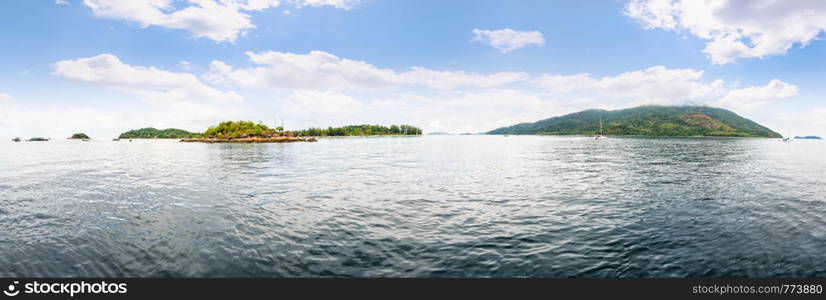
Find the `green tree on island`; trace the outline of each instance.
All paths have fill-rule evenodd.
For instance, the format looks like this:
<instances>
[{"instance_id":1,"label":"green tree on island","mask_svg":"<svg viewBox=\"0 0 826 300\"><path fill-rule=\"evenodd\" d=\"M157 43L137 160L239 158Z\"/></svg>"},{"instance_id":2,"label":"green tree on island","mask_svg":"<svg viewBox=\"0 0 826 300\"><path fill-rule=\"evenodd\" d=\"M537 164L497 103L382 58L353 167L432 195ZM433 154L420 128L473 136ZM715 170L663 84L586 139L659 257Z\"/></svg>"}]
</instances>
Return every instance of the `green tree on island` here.
<instances>
[{"instance_id":1,"label":"green tree on island","mask_svg":"<svg viewBox=\"0 0 826 300\"><path fill-rule=\"evenodd\" d=\"M329 127L325 129L312 127L304 130L300 130L296 132L296 135L301 136L358 136L381 135L422 135L422 129L409 125L392 125L389 127L378 125L348 125L350 126L338 127Z\"/></svg>"},{"instance_id":2,"label":"green tree on island","mask_svg":"<svg viewBox=\"0 0 826 300\"><path fill-rule=\"evenodd\" d=\"M280 128L272 129L260 122L256 123L249 121L225 121L216 126L211 126L203 133L198 136L205 138L219 138L223 139L230 138L240 138L258 136L265 136L284 135L278 132Z\"/></svg>"}]
</instances>

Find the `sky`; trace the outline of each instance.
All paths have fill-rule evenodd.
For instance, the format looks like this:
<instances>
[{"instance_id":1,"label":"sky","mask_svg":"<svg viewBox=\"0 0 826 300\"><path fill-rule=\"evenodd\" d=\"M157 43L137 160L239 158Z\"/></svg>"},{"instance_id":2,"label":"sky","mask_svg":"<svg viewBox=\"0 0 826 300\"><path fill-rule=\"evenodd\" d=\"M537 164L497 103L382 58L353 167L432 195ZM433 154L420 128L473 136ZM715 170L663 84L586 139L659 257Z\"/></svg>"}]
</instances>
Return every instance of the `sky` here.
<instances>
[{"instance_id":1,"label":"sky","mask_svg":"<svg viewBox=\"0 0 826 300\"><path fill-rule=\"evenodd\" d=\"M482 132L523 122L529 122L592 108L619 109L645 105L707 105L729 109L785 135L826 135L826 19L826 2L814 0L607 0L603 1L387 0L5 0L0 3L0 136L63 138L80 131L99 139L115 137L126 130L146 127L179 128L199 132L223 120L249 120L293 129L361 124L412 124L428 132Z\"/></svg>"}]
</instances>

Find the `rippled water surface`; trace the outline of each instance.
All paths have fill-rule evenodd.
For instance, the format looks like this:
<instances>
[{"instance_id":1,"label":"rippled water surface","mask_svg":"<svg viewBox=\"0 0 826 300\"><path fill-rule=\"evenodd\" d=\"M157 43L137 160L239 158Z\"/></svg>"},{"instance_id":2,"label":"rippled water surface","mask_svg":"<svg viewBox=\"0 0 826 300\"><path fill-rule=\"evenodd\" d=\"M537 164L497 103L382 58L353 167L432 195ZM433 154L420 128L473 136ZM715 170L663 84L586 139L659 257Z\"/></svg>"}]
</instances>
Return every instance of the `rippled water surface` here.
<instances>
[{"instance_id":1,"label":"rippled water surface","mask_svg":"<svg viewBox=\"0 0 826 300\"><path fill-rule=\"evenodd\" d=\"M0 142L0 277L82 276L87 277L293 277L297 276L422 277L527 277L826 276L826 143L817 140L782 143L772 139L652 139L518 136L430 136L420 137L323 139L317 143L224 145L179 143L175 141Z\"/></svg>"}]
</instances>

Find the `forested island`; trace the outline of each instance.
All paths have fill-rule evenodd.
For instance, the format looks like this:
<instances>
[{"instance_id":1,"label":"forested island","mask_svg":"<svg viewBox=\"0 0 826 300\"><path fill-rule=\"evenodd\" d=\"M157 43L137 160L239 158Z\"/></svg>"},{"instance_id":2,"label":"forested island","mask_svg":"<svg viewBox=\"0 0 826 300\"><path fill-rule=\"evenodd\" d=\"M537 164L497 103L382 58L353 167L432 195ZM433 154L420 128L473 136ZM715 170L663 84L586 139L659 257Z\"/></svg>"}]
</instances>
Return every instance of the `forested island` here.
<instances>
[{"instance_id":1,"label":"forested island","mask_svg":"<svg viewBox=\"0 0 826 300\"><path fill-rule=\"evenodd\" d=\"M119 139L179 139L195 137L198 133L194 133L181 129L171 128L160 130L153 128L149 127L140 129L132 130L120 134Z\"/></svg>"},{"instance_id":2,"label":"forested island","mask_svg":"<svg viewBox=\"0 0 826 300\"><path fill-rule=\"evenodd\" d=\"M421 135L422 131L420 128L409 125L392 125L389 127L378 125L351 125L342 127L314 128L310 128L294 132L298 136L314 136L318 137L333 136L362 136L385 135L395 135L402 136Z\"/></svg>"},{"instance_id":3,"label":"forested island","mask_svg":"<svg viewBox=\"0 0 826 300\"><path fill-rule=\"evenodd\" d=\"M87 140L91 138L87 135L87 134L83 133L76 133L74 134L67 139L76 139Z\"/></svg>"},{"instance_id":4,"label":"forested island","mask_svg":"<svg viewBox=\"0 0 826 300\"><path fill-rule=\"evenodd\" d=\"M256 123L249 121L227 121L208 128L205 132L181 139L182 142L226 143L259 143L282 142L315 142L317 137L352 136L393 135L407 136L423 134L421 129L410 125L392 125L388 127L377 125L355 125L340 127L316 128L294 131L286 131L281 127L271 128L260 122Z\"/></svg>"},{"instance_id":5,"label":"forested island","mask_svg":"<svg viewBox=\"0 0 826 300\"><path fill-rule=\"evenodd\" d=\"M316 138L308 138L296 137L293 132L285 131L281 127L271 128L261 123L256 123L249 121L227 121L214 126L209 127L206 131L193 137L181 139L181 142L225 143L263 143L286 142L315 142Z\"/></svg>"},{"instance_id":6,"label":"forested island","mask_svg":"<svg viewBox=\"0 0 826 300\"><path fill-rule=\"evenodd\" d=\"M723 109L704 106L643 106L639 107L619 110L608 110L592 109L538 121L533 123L524 123L492 130L487 134L512 135L528 134L537 135L592 135L598 133L602 121L605 135L624 136L716 137L754 137L779 138L781 135L755 122L742 117L733 112Z\"/></svg>"}]
</instances>

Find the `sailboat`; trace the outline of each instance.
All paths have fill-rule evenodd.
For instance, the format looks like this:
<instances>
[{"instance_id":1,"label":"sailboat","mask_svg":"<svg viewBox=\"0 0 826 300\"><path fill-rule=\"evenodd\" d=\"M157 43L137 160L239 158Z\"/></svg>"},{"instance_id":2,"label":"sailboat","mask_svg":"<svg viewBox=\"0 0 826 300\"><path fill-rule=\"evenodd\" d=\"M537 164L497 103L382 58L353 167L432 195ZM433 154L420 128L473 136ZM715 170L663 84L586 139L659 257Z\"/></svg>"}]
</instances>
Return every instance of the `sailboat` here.
<instances>
[{"instance_id":1,"label":"sailboat","mask_svg":"<svg viewBox=\"0 0 826 300\"><path fill-rule=\"evenodd\" d=\"M596 140L607 138L608 137L604 135L604 131L602 117L600 117L600 128L599 132L595 137Z\"/></svg>"},{"instance_id":2,"label":"sailboat","mask_svg":"<svg viewBox=\"0 0 826 300\"><path fill-rule=\"evenodd\" d=\"M784 138L783 138L779 141L786 142L792 142L793 140L793 138L791 136L791 130L787 131L789 132L788 136Z\"/></svg>"}]
</instances>

